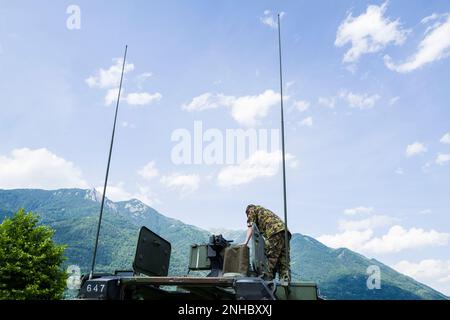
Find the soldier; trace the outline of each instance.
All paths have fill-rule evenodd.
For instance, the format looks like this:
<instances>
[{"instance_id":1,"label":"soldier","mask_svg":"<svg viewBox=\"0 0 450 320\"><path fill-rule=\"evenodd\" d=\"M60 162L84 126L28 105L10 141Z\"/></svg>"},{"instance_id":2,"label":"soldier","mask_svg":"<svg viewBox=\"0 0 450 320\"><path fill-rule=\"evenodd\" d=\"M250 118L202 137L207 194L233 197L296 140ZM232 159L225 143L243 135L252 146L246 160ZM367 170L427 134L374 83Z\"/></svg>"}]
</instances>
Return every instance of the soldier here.
<instances>
[{"instance_id":1,"label":"soldier","mask_svg":"<svg viewBox=\"0 0 450 320\"><path fill-rule=\"evenodd\" d=\"M245 245L247 245L253 234L253 224L256 224L259 230L264 237L265 243L266 255L268 259L268 268L267 273L263 276L267 280L271 280L275 278L275 274L278 270L280 280L284 282L289 282L291 274L290 271L290 260L288 256L286 260L285 239L285 234L286 230L284 222L275 214L271 211L261 206L249 205L246 210L247 218L247 227L248 227ZM288 230L288 240L291 240L291 234Z\"/></svg>"}]
</instances>

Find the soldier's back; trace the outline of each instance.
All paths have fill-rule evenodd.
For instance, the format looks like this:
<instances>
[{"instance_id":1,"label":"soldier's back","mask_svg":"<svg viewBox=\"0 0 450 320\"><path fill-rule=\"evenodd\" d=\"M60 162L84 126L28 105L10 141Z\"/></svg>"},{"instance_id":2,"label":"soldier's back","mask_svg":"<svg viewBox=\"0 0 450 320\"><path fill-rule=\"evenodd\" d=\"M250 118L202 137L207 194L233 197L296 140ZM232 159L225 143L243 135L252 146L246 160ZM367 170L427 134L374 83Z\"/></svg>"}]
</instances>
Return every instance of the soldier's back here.
<instances>
[{"instance_id":1,"label":"soldier's back","mask_svg":"<svg viewBox=\"0 0 450 320\"><path fill-rule=\"evenodd\" d=\"M283 221L272 211L261 206L257 206L256 211L258 218L257 226L265 238L268 238L273 235L286 229Z\"/></svg>"}]
</instances>

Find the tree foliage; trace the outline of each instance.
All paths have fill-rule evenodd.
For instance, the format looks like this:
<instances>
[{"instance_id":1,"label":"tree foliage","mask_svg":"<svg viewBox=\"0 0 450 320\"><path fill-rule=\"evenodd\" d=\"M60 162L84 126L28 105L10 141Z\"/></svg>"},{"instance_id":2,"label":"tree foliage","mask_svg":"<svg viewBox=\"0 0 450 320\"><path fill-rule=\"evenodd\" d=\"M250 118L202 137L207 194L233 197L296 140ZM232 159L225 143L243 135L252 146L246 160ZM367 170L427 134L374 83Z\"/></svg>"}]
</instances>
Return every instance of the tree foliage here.
<instances>
[{"instance_id":1,"label":"tree foliage","mask_svg":"<svg viewBox=\"0 0 450 320\"><path fill-rule=\"evenodd\" d=\"M55 244L53 240L54 230L47 226L38 225L39 219L36 215L31 212L25 213L22 208L10 218L6 218L0 225L0 299L18 300L29 299L36 300L61 299L66 285L67 273L61 269L61 265L65 259L64 254L65 246Z\"/></svg>"}]
</instances>

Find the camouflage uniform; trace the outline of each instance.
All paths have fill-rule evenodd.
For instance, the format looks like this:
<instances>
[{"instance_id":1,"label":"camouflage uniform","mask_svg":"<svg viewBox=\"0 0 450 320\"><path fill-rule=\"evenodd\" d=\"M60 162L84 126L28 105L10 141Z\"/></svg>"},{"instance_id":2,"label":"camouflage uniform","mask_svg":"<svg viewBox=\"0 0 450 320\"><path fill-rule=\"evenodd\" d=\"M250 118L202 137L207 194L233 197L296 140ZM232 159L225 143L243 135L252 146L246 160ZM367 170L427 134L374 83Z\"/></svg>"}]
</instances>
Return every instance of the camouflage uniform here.
<instances>
[{"instance_id":1,"label":"camouflage uniform","mask_svg":"<svg viewBox=\"0 0 450 320\"><path fill-rule=\"evenodd\" d=\"M265 276L270 279L275 278L275 273L278 271L280 279L286 278L290 279L290 261L289 256L286 262L285 239L285 233L286 231L284 222L275 214L271 211L260 206L249 207L247 218L247 223L248 227L251 227L253 223L257 226L262 235L264 236L265 240L266 255L268 260L268 270ZM290 241L291 236L290 232L288 230L288 237Z\"/></svg>"}]
</instances>

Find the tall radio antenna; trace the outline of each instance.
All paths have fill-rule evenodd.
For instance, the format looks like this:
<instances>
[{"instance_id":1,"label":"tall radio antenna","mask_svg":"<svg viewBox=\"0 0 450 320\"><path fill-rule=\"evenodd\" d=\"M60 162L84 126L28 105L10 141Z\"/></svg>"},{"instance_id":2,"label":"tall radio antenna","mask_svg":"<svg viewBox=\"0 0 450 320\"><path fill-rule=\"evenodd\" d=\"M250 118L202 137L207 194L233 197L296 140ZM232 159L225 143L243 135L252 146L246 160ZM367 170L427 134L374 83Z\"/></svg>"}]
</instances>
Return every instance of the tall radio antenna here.
<instances>
[{"instance_id":1,"label":"tall radio antenna","mask_svg":"<svg viewBox=\"0 0 450 320\"><path fill-rule=\"evenodd\" d=\"M287 207L286 180L286 170L285 147L284 120L283 92L282 60L281 35L280 13L278 13L278 37L279 59L279 66L280 88L280 94L281 128L282 154L282 163L283 185L283 192L284 212L285 234L285 245L286 265L289 266L289 243L288 230Z\"/></svg>"},{"instance_id":2,"label":"tall radio antenna","mask_svg":"<svg viewBox=\"0 0 450 320\"><path fill-rule=\"evenodd\" d=\"M126 61L127 51L127 44L125 47L125 53L124 53L122 69L118 94L116 106L113 126L111 139L108 160L107 164L106 175L104 183L102 198L98 223L95 243L92 262L91 270L89 278L92 279L94 272L97 252L99 236L100 232L103 213L107 186L109 174L110 165L112 152L113 148L114 140L116 126L118 111L120 99L122 86L124 71Z\"/></svg>"}]
</instances>

